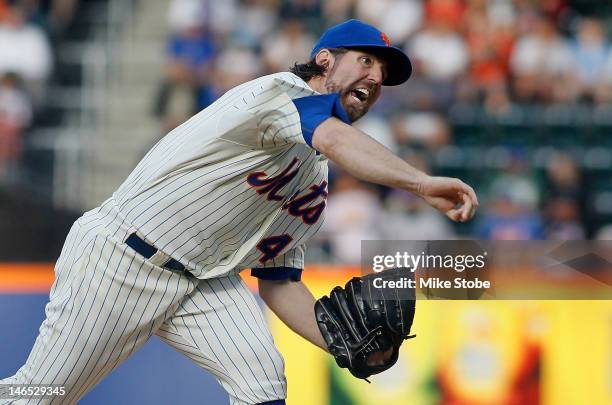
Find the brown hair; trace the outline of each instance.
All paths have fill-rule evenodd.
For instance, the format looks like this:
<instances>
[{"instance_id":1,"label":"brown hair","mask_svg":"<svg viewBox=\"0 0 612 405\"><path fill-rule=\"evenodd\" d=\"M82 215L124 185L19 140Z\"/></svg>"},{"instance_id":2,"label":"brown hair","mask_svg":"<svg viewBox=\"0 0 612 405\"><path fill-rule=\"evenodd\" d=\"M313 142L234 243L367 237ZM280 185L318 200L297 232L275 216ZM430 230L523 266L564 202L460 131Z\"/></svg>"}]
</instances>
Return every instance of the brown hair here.
<instances>
[{"instance_id":1,"label":"brown hair","mask_svg":"<svg viewBox=\"0 0 612 405\"><path fill-rule=\"evenodd\" d=\"M310 81L312 78L324 75L326 68L316 63L316 56L307 62L302 64L295 63L294 66L289 69L290 72L296 75L306 82ZM343 54L349 51L345 48L331 48L333 49L328 49L334 56Z\"/></svg>"}]
</instances>

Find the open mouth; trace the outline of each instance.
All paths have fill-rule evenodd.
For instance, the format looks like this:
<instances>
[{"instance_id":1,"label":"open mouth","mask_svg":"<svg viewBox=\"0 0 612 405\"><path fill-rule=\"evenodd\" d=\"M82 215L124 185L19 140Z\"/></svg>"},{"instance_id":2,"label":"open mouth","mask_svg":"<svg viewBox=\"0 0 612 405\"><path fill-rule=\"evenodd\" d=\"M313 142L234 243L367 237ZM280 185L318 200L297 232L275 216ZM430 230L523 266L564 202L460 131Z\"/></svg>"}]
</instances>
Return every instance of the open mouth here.
<instances>
[{"instance_id":1,"label":"open mouth","mask_svg":"<svg viewBox=\"0 0 612 405\"><path fill-rule=\"evenodd\" d=\"M360 103L365 103L368 99L370 96L370 90L366 88L358 88L351 90L350 95Z\"/></svg>"}]
</instances>

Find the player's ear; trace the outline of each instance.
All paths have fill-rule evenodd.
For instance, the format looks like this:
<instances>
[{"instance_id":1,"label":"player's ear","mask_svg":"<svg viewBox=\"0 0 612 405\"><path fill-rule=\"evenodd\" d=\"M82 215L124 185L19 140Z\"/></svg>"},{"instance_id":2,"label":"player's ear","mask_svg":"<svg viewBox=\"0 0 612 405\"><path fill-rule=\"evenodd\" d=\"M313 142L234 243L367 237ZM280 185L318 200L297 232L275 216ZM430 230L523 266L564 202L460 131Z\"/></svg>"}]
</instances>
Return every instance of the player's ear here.
<instances>
[{"instance_id":1,"label":"player's ear","mask_svg":"<svg viewBox=\"0 0 612 405\"><path fill-rule=\"evenodd\" d=\"M333 54L327 49L321 49L317 54L315 57L315 63L326 68L326 72L330 70L334 63L335 59Z\"/></svg>"}]
</instances>

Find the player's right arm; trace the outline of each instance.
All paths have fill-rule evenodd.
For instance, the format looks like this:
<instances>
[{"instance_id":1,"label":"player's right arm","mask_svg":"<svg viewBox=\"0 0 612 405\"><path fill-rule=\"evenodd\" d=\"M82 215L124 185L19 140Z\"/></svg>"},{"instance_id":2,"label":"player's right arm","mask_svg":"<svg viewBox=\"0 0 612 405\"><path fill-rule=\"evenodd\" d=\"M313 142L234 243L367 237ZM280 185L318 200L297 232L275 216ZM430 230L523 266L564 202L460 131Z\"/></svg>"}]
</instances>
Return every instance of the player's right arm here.
<instances>
[{"instance_id":1,"label":"player's right arm","mask_svg":"<svg viewBox=\"0 0 612 405\"><path fill-rule=\"evenodd\" d=\"M478 201L474 191L470 186L455 178L437 177L430 176L413 167L366 134L336 118L332 117L323 121L317 126L312 135L312 146L354 176L365 181L410 191L420 196L432 206L445 214L454 221L466 221L472 218L478 205Z\"/></svg>"}]
</instances>

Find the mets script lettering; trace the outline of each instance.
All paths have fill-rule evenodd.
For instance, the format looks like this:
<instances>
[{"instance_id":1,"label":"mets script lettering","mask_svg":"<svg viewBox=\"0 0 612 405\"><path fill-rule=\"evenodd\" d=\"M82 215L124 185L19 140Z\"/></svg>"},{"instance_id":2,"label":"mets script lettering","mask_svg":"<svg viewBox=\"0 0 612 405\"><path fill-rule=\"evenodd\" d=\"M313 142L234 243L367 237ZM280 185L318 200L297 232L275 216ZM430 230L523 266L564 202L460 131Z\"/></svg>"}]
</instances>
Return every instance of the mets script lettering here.
<instances>
[{"instance_id":1,"label":"mets script lettering","mask_svg":"<svg viewBox=\"0 0 612 405\"><path fill-rule=\"evenodd\" d=\"M292 161L287 168L286 168L279 174L272 177L266 178L267 174L266 172L259 172L251 173L247 178L248 184L256 189L259 195L267 194L267 200L281 201L286 197L277 193L296 176L299 170L299 166L293 170L300 160L296 157Z\"/></svg>"},{"instance_id":2,"label":"mets script lettering","mask_svg":"<svg viewBox=\"0 0 612 405\"><path fill-rule=\"evenodd\" d=\"M327 189L327 181L323 181L320 185L313 185L309 187L310 192L300 196L297 193L290 201L283 205L283 209L287 209L289 214L297 217L301 217L304 222L309 225L315 224L317 222L324 210L326 205L326 198L328 194ZM323 198L321 202L311 207L305 207L309 204L314 201L319 197Z\"/></svg>"},{"instance_id":3,"label":"mets script lettering","mask_svg":"<svg viewBox=\"0 0 612 405\"><path fill-rule=\"evenodd\" d=\"M297 192L283 205L282 209L287 211L289 215L301 218L303 222L309 225L315 224L321 216L326 206L327 190L328 181L323 181L318 185L311 185L304 194ZM285 195L281 194L281 189L291 181L299 173L298 158L294 158L289 165L279 174L268 178L266 172L257 172L249 174L247 178L247 182L251 187L255 188L258 194L263 195L267 195L267 199L271 201L281 201L285 199ZM321 197L322 201L315 205L307 206Z\"/></svg>"}]
</instances>

